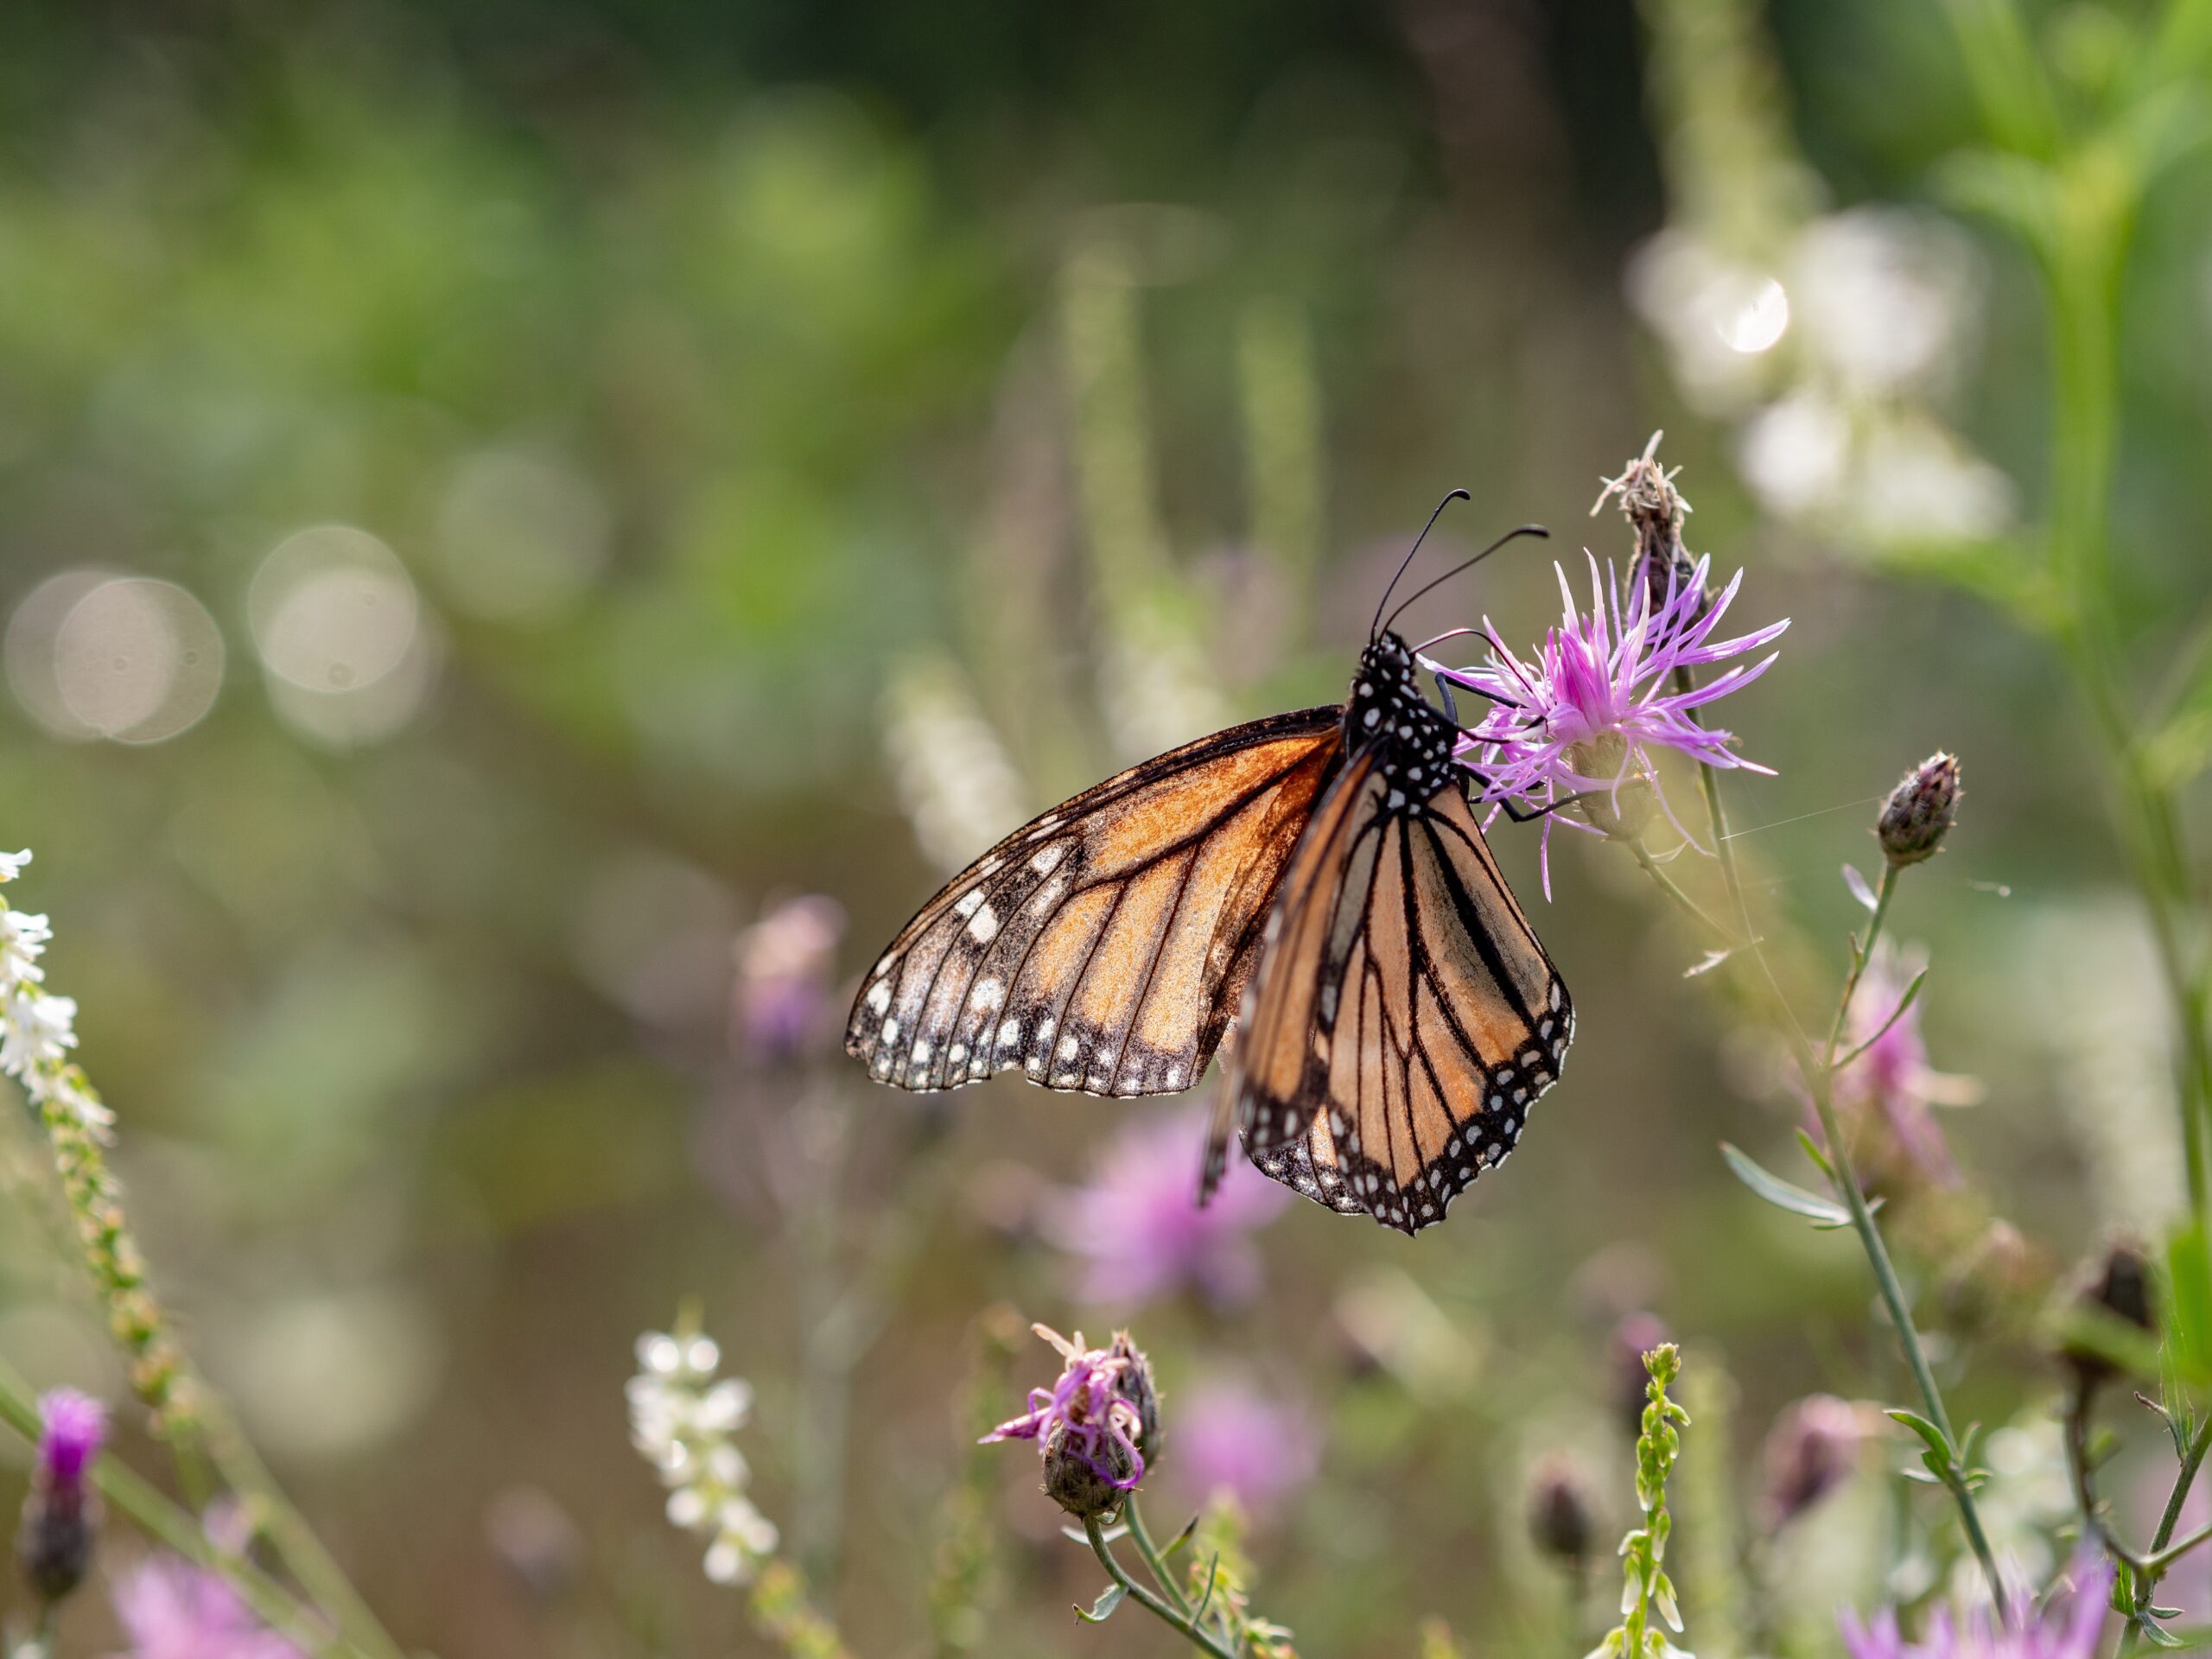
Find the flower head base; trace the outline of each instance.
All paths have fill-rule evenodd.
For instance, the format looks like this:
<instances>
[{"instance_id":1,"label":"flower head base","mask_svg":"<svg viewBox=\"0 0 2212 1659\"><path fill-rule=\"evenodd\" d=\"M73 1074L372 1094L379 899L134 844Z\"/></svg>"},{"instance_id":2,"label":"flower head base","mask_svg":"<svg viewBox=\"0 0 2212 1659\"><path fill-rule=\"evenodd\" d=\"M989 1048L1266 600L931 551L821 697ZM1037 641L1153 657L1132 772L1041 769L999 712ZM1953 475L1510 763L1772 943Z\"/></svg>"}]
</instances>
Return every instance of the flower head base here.
<instances>
[{"instance_id":1,"label":"flower head base","mask_svg":"<svg viewBox=\"0 0 2212 1659\"><path fill-rule=\"evenodd\" d=\"M704 1559L705 1575L719 1584L742 1583L778 1545L777 1529L746 1496L751 1471L732 1438L749 1414L753 1390L742 1379L715 1380L721 1352L712 1338L693 1332L647 1332L636 1344L640 1370L626 1386L633 1446L652 1464L668 1489L667 1514L671 1524L712 1539Z\"/></svg>"},{"instance_id":2,"label":"flower head base","mask_svg":"<svg viewBox=\"0 0 2212 1659\"><path fill-rule=\"evenodd\" d=\"M219 1574L174 1556L162 1555L148 1560L118 1586L114 1598L118 1616L130 1639L128 1659L302 1659L300 1649L287 1637L262 1625L233 1586Z\"/></svg>"},{"instance_id":3,"label":"flower head base","mask_svg":"<svg viewBox=\"0 0 2212 1659\"><path fill-rule=\"evenodd\" d=\"M1581 613L1560 567L1563 618L1528 661L1504 647L1485 618L1492 653L1482 667L1444 672L1445 680L1477 693L1491 703L1481 721L1459 741L1458 758L1481 784L1484 801L1548 807L1581 794L1586 821L1575 827L1626 836L1640 831L1638 796L1643 791L1671 818L1654 764L1656 752L1669 748L1706 766L1770 772L1735 754L1731 734L1703 726L1694 712L1753 682L1773 663L1774 653L1751 664L1735 660L1770 643L1789 626L1786 619L1744 636L1715 642L1712 637L1742 582L1740 571L1709 606L1704 597L1709 561L1700 561L1685 578L1673 575L1656 598L1646 582L1632 582L1624 599L1618 571L1602 578L1591 558L1592 607ZM1668 689L1676 671L1722 663L1732 664L1703 687ZM1545 819L1544 880L1549 894L1548 842L1554 813Z\"/></svg>"},{"instance_id":4,"label":"flower head base","mask_svg":"<svg viewBox=\"0 0 2212 1659\"><path fill-rule=\"evenodd\" d=\"M1187 1286L1218 1306L1247 1300L1260 1285L1260 1263L1248 1235L1281 1213L1291 1195L1241 1159L1233 1160L1211 1204L1198 1205L1192 1173L1199 1162L1205 1134L1203 1110L1170 1119L1134 1124L1116 1138L1088 1185L1069 1194L1043 1218L1051 1237L1084 1264L1077 1290L1084 1300L1121 1309L1135 1308Z\"/></svg>"},{"instance_id":5,"label":"flower head base","mask_svg":"<svg viewBox=\"0 0 2212 1659\"><path fill-rule=\"evenodd\" d=\"M1959 762L1948 753L1938 752L1906 776L1889 796L1878 819L1877 834L1888 864L1899 868L1924 861L1935 854L1955 822L1961 790Z\"/></svg>"},{"instance_id":6,"label":"flower head base","mask_svg":"<svg viewBox=\"0 0 2212 1659\"><path fill-rule=\"evenodd\" d=\"M18 1556L26 1579L43 1602L59 1601L80 1584L90 1564L99 1517L98 1500L86 1482L86 1473L106 1438L106 1410L99 1402L69 1389L52 1390L40 1399L41 1427L33 1484L24 1507L18 1539Z\"/></svg>"},{"instance_id":7,"label":"flower head base","mask_svg":"<svg viewBox=\"0 0 2212 1659\"><path fill-rule=\"evenodd\" d=\"M2012 1598L2010 1618L2002 1628L1993 1623L1986 1608L1978 1609L1961 1623L1941 1610L1931 1617L1922 1641L1910 1643L1901 1635L1894 1609L1884 1608L1867 1624L1847 1610L1840 1622L1845 1646L1852 1659L2094 1659L2113 1578L2113 1567L2101 1557L2084 1552L2071 1569L2072 1589L2037 1609L2024 1593Z\"/></svg>"},{"instance_id":8,"label":"flower head base","mask_svg":"<svg viewBox=\"0 0 2212 1659\"><path fill-rule=\"evenodd\" d=\"M1085 1350L1078 1331L1071 1341L1040 1325L1032 1328L1060 1351L1066 1363L1053 1388L1031 1389L1027 1413L997 1426L981 1443L1032 1439L1039 1442L1047 1493L1070 1514L1090 1517L1111 1511L1143 1478L1146 1464L1141 1442L1146 1438L1148 1404L1151 1427L1157 1433L1157 1407L1148 1363L1123 1333L1106 1350Z\"/></svg>"}]
</instances>

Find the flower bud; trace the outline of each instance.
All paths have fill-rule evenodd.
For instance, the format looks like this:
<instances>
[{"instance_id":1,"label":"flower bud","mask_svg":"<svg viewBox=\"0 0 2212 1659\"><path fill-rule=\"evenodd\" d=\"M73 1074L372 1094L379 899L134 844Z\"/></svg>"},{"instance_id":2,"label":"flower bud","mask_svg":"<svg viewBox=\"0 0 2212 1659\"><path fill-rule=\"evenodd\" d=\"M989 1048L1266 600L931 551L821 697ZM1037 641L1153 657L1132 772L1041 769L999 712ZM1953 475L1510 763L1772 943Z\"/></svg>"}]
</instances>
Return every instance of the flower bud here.
<instances>
[{"instance_id":1,"label":"flower bud","mask_svg":"<svg viewBox=\"0 0 2212 1659\"><path fill-rule=\"evenodd\" d=\"M2110 1244L2102 1257L2089 1268L2075 1299L2075 1306L2085 1311L2101 1310L2107 1314L2156 1336L2157 1322L2153 1307L2149 1262L2143 1249L2133 1241L2120 1239ZM2085 1389L2113 1375L2113 1366L2101 1353L2082 1342L2068 1342L2062 1351Z\"/></svg>"},{"instance_id":2,"label":"flower bud","mask_svg":"<svg viewBox=\"0 0 2212 1659\"><path fill-rule=\"evenodd\" d=\"M1532 1540L1541 1552L1576 1567L1590 1557L1594 1529L1592 1508L1582 1477L1571 1460L1554 1453L1543 1459L1531 1476L1528 1502L1528 1522Z\"/></svg>"},{"instance_id":3,"label":"flower bud","mask_svg":"<svg viewBox=\"0 0 2212 1659\"><path fill-rule=\"evenodd\" d=\"M1961 790L1959 763L1952 755L1939 751L1905 777L1889 796L1878 819L1877 835L1888 864L1897 868L1921 861L1935 854L1955 822Z\"/></svg>"},{"instance_id":4,"label":"flower bud","mask_svg":"<svg viewBox=\"0 0 2212 1659\"><path fill-rule=\"evenodd\" d=\"M86 1477L106 1435L106 1411L97 1401L67 1389L51 1391L40 1401L41 1424L35 1467L18 1535L18 1559L28 1583L42 1600L50 1604L66 1597L83 1580L90 1563L99 1517L99 1502Z\"/></svg>"},{"instance_id":5,"label":"flower bud","mask_svg":"<svg viewBox=\"0 0 2212 1659\"><path fill-rule=\"evenodd\" d=\"M1764 1447L1765 1478L1764 1505L1769 1523L1777 1528L1796 1518L1840 1485L1852 1472L1868 1432L1863 1408L1831 1395L1818 1394L1796 1401L1776 1420Z\"/></svg>"}]
</instances>

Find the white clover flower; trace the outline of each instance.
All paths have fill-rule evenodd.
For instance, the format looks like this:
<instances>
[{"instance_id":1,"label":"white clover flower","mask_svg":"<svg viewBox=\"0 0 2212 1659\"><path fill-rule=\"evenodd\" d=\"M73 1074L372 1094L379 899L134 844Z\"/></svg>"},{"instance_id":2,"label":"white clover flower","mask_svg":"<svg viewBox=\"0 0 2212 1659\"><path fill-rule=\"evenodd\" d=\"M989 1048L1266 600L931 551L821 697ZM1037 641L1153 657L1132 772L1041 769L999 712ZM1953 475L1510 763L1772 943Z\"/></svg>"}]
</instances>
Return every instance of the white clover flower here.
<instances>
[{"instance_id":1,"label":"white clover flower","mask_svg":"<svg viewBox=\"0 0 2212 1659\"><path fill-rule=\"evenodd\" d=\"M625 1385L633 1446L654 1467L669 1491L665 1511L671 1525L710 1539L702 1567L709 1579L719 1584L741 1584L777 1546L778 1530L747 1497L750 1467L731 1437L749 1416L753 1391L743 1379L716 1379L721 1351L713 1339L696 1333L646 1332L636 1343L639 1372Z\"/></svg>"}]
</instances>

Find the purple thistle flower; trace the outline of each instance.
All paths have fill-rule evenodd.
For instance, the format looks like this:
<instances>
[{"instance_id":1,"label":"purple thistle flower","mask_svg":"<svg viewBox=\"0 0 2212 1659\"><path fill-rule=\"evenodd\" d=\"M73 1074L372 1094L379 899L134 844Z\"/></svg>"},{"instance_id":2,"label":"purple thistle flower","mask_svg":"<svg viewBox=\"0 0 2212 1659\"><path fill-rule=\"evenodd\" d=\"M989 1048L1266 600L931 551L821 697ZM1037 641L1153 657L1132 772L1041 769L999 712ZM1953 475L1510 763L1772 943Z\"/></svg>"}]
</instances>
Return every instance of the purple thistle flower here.
<instances>
[{"instance_id":1,"label":"purple thistle flower","mask_svg":"<svg viewBox=\"0 0 2212 1659\"><path fill-rule=\"evenodd\" d=\"M125 1659L302 1659L300 1649L286 1637L262 1624L226 1579L176 1556L152 1557L124 1580L115 1592L116 1611L131 1643Z\"/></svg>"},{"instance_id":2,"label":"purple thistle flower","mask_svg":"<svg viewBox=\"0 0 2212 1659\"><path fill-rule=\"evenodd\" d=\"M1142 1358L1133 1347L1119 1343L1109 1349L1086 1350L1078 1331L1071 1341L1039 1324L1032 1329L1061 1352L1066 1363L1052 1388L1031 1389L1025 1414L1000 1424L978 1443L1035 1440L1047 1470L1047 1490L1072 1513L1096 1514L1113 1506L1118 1494L1135 1489L1144 1475L1145 1461L1140 1445L1144 1421L1138 1405L1125 1390L1125 1376Z\"/></svg>"},{"instance_id":3,"label":"purple thistle flower","mask_svg":"<svg viewBox=\"0 0 2212 1659\"><path fill-rule=\"evenodd\" d=\"M2009 1628L1996 1629L1986 1608L1978 1609L1961 1623L1941 1609L1931 1616L1922 1641L1910 1643L1902 1637L1894 1608L1882 1608L1869 1624L1847 1610L1839 1619L1845 1645L1852 1659L2094 1659L2113 1578L2113 1567L2101 1557L2080 1555L2070 1572L2071 1591L2052 1597L2040 1611L2024 1592L2011 1597Z\"/></svg>"},{"instance_id":4,"label":"purple thistle flower","mask_svg":"<svg viewBox=\"0 0 2212 1659\"><path fill-rule=\"evenodd\" d=\"M1847 1054L1864 1043L1866 1050L1838 1070L1834 1081L1834 1102L1847 1122L1878 1121L1886 1131L1887 1147L1923 1179L1939 1185L1955 1185L1961 1178L1930 1107L1970 1104L1980 1096L1974 1079L1936 1071L1931 1067L1921 1029L1919 1001L1891 1020L1919 969L1884 940L1878 941L1854 993L1840 1052Z\"/></svg>"},{"instance_id":5,"label":"purple thistle flower","mask_svg":"<svg viewBox=\"0 0 2212 1659\"><path fill-rule=\"evenodd\" d=\"M1133 1125L1118 1135L1101 1160L1090 1184L1066 1195L1045 1217L1044 1227L1053 1241L1084 1263L1078 1294L1084 1300L1117 1308L1134 1308L1188 1286L1217 1306L1246 1300L1258 1287L1262 1268L1248 1234L1274 1218L1290 1201L1290 1193L1237 1158L1209 1205L1198 1206L1193 1173L1201 1160L1207 1114L1202 1109Z\"/></svg>"},{"instance_id":6,"label":"purple thistle flower","mask_svg":"<svg viewBox=\"0 0 2212 1659\"><path fill-rule=\"evenodd\" d=\"M38 1445L38 1477L53 1490L78 1488L90 1463L105 1442L107 1428L107 1410L100 1402L73 1389L64 1388L48 1391L38 1400L41 1425Z\"/></svg>"},{"instance_id":7,"label":"purple thistle flower","mask_svg":"<svg viewBox=\"0 0 2212 1659\"><path fill-rule=\"evenodd\" d=\"M1320 1446L1311 1417L1296 1405L1267 1397L1243 1382L1223 1380L1195 1387L1178 1398L1173 1480L1201 1504L1222 1491L1231 1494L1248 1515L1267 1515L1313 1478L1319 1467Z\"/></svg>"},{"instance_id":8,"label":"purple thistle flower","mask_svg":"<svg viewBox=\"0 0 2212 1659\"><path fill-rule=\"evenodd\" d=\"M1716 642L1711 638L1742 582L1741 570L1708 607L1704 589L1709 561L1700 561L1685 581L1670 578L1656 600L1643 580L1631 582L1625 601L1617 570L1602 581L1591 556L1592 609L1580 612L1562 567L1556 566L1564 604L1562 619L1527 662L1503 645L1487 616L1483 626L1492 652L1483 667L1445 671L1445 679L1487 698L1491 704L1478 724L1459 741L1458 758L1479 780L1483 801L1546 806L1574 793L1605 793L1618 823L1624 786L1647 784L1687 840L1658 784L1653 752L1671 748L1700 765L1770 773L1733 753L1732 734L1700 725L1694 712L1752 683L1776 660L1775 653L1751 665L1735 662L1710 683L1688 691L1669 690L1675 671L1729 662L1770 643L1789 626L1787 619L1738 638ZM1546 817L1541 852L1545 892L1549 897L1548 841L1556 814ZM1580 830L1602 833L1594 824L1566 820Z\"/></svg>"}]
</instances>

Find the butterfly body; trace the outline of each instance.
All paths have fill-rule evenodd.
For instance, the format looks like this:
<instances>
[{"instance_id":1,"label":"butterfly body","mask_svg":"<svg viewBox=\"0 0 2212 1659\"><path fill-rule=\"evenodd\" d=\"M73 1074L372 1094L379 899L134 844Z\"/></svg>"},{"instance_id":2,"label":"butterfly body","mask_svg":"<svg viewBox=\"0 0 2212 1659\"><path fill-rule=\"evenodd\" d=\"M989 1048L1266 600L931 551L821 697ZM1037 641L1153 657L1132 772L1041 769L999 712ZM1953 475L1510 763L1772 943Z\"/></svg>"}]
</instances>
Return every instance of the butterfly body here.
<instances>
[{"instance_id":1,"label":"butterfly body","mask_svg":"<svg viewBox=\"0 0 2212 1659\"><path fill-rule=\"evenodd\" d=\"M1118 774L1018 830L957 878L905 928L864 980L848 1027L847 1048L879 1081L912 1090L957 1087L1009 1069L1046 1088L1122 1097L1190 1089L1236 1026L1232 1076L1218 1093L1203 1192L1218 1179L1233 1131L1263 1173L1327 1206L1412 1232L1440 1218L1452 1197L1512 1148L1532 1102L1557 1076L1573 1025L1566 990L1491 858L1453 753L1459 728L1421 692L1415 654L1385 630L1364 650L1345 702L1231 728Z\"/></svg>"}]
</instances>

